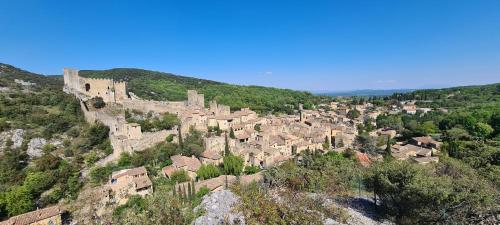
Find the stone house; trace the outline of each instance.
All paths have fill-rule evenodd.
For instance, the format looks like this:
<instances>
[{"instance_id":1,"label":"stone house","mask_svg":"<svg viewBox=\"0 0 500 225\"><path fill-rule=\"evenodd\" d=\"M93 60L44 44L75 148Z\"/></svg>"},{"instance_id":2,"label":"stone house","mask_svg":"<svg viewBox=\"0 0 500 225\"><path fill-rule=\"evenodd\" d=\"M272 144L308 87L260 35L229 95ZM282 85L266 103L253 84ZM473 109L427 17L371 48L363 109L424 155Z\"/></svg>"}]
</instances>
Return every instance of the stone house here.
<instances>
[{"instance_id":1,"label":"stone house","mask_svg":"<svg viewBox=\"0 0 500 225\"><path fill-rule=\"evenodd\" d=\"M396 130L390 129L385 130L383 129L378 129L376 132L377 135L382 136L387 136L391 138L397 137L396 136L397 134Z\"/></svg>"},{"instance_id":2,"label":"stone house","mask_svg":"<svg viewBox=\"0 0 500 225\"><path fill-rule=\"evenodd\" d=\"M129 196L133 195L137 195L144 196L153 192L153 188L152 183L148 176L147 171L144 167L136 167L138 168L126 169L118 171L112 173L109 183L107 185L112 193L108 196L110 201L114 201L121 205L126 203Z\"/></svg>"},{"instance_id":3,"label":"stone house","mask_svg":"<svg viewBox=\"0 0 500 225\"><path fill-rule=\"evenodd\" d=\"M169 178L177 171L182 170L186 171L188 175L191 179L195 180L197 176L196 172L197 172L201 165L201 162L194 156L189 157L180 155L173 155L175 156L171 156L172 164L172 165L167 166L162 169L164 175Z\"/></svg>"},{"instance_id":4,"label":"stone house","mask_svg":"<svg viewBox=\"0 0 500 225\"><path fill-rule=\"evenodd\" d=\"M223 157L220 152L207 150L202 153L200 157L200 162L203 164L209 164L217 166L223 163Z\"/></svg>"},{"instance_id":5,"label":"stone house","mask_svg":"<svg viewBox=\"0 0 500 225\"><path fill-rule=\"evenodd\" d=\"M5 221L0 222L0 225L61 225L62 221L61 216L62 212L58 205L41 209L40 209L12 217Z\"/></svg>"},{"instance_id":6,"label":"stone house","mask_svg":"<svg viewBox=\"0 0 500 225\"><path fill-rule=\"evenodd\" d=\"M407 103L402 103L402 109L404 113L411 114L415 114L417 112L417 108L415 104L412 102L405 102Z\"/></svg>"},{"instance_id":7,"label":"stone house","mask_svg":"<svg viewBox=\"0 0 500 225\"><path fill-rule=\"evenodd\" d=\"M426 148L430 148L431 149L433 148L438 150L441 148L442 142L437 141L432 138L433 137L428 136L425 136L421 137L416 137L412 138L409 142L412 144Z\"/></svg>"}]
</instances>

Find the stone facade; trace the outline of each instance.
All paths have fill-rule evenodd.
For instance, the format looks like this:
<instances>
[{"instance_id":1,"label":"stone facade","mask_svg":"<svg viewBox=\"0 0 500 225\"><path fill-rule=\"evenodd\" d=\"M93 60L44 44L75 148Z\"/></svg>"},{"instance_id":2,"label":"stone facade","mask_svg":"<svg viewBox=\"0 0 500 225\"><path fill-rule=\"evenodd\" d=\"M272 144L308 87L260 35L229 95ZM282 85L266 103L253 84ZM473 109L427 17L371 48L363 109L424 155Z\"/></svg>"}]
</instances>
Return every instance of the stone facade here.
<instances>
[{"instance_id":1,"label":"stone facade","mask_svg":"<svg viewBox=\"0 0 500 225\"><path fill-rule=\"evenodd\" d=\"M111 175L110 181L107 185L109 193L106 197L108 201L115 202L119 205L125 204L127 201L129 196L133 195L137 195L144 196L153 192L152 183L148 176L146 169L143 167L136 167L138 168L126 169L115 172Z\"/></svg>"}]
</instances>

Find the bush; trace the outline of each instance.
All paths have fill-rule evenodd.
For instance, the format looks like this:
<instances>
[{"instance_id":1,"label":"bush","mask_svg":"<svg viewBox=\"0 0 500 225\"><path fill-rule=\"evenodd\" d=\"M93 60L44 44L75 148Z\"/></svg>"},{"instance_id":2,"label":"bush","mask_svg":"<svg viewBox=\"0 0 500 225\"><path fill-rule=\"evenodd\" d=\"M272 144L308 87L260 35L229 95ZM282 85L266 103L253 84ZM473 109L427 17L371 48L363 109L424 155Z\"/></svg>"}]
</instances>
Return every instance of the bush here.
<instances>
[{"instance_id":1,"label":"bush","mask_svg":"<svg viewBox=\"0 0 500 225\"><path fill-rule=\"evenodd\" d=\"M97 145L102 143L108 139L109 131L109 127L106 126L100 123L97 123L93 125L88 129L86 136L88 139L88 143L89 147L93 147Z\"/></svg>"},{"instance_id":2,"label":"bush","mask_svg":"<svg viewBox=\"0 0 500 225\"><path fill-rule=\"evenodd\" d=\"M197 172L197 177L200 179L208 179L220 176L220 172L219 168L213 165L209 164L207 165L202 165Z\"/></svg>"},{"instance_id":3,"label":"bush","mask_svg":"<svg viewBox=\"0 0 500 225\"><path fill-rule=\"evenodd\" d=\"M170 179L174 182L180 183L190 181L191 179L188 175L186 171L184 170L180 170L173 172L171 176L170 175Z\"/></svg>"},{"instance_id":4,"label":"bush","mask_svg":"<svg viewBox=\"0 0 500 225\"><path fill-rule=\"evenodd\" d=\"M92 104L94 108L99 109L105 107L105 102L104 102L102 97L95 97L91 99Z\"/></svg>"},{"instance_id":5,"label":"bush","mask_svg":"<svg viewBox=\"0 0 500 225\"><path fill-rule=\"evenodd\" d=\"M170 143L174 140L174 136L175 135L171 134L167 136L166 139L167 142Z\"/></svg>"},{"instance_id":6,"label":"bush","mask_svg":"<svg viewBox=\"0 0 500 225\"><path fill-rule=\"evenodd\" d=\"M491 211L494 202L498 200L498 195L495 196L496 191L469 167L458 161L444 158L440 163L426 167L415 164L411 164L407 161L391 160L378 163L372 167L366 177L366 183L368 188L374 191L375 195L380 201L381 209L399 224L426 224L431 223L474 224L477 215L488 215Z\"/></svg>"},{"instance_id":7,"label":"bush","mask_svg":"<svg viewBox=\"0 0 500 225\"><path fill-rule=\"evenodd\" d=\"M260 168L256 166L246 166L244 172L246 172L244 173L248 175L258 173L260 170Z\"/></svg>"},{"instance_id":8,"label":"bush","mask_svg":"<svg viewBox=\"0 0 500 225\"><path fill-rule=\"evenodd\" d=\"M111 165L107 165L103 167L97 166L99 167L95 167L90 171L90 175L91 181L95 184L102 184L107 182L109 178L109 177L113 171L113 166Z\"/></svg>"}]
</instances>

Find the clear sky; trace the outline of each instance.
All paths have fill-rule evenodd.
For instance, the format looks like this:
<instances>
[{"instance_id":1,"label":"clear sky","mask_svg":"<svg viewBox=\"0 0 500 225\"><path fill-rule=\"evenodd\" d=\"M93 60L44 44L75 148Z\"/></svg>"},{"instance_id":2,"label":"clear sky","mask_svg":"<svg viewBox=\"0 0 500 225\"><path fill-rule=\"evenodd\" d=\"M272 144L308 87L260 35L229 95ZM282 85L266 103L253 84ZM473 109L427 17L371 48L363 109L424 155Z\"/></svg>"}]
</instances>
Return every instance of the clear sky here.
<instances>
[{"instance_id":1,"label":"clear sky","mask_svg":"<svg viewBox=\"0 0 500 225\"><path fill-rule=\"evenodd\" d=\"M190 1L186 0L168 1L99 1L0 0L0 62L43 74L61 74L63 66L81 69L106 69L118 67L131 67L149 69L239 84L252 84L306 90L327 90L424 88L500 82L500 0L375 0L313 1L231 0Z\"/></svg>"}]
</instances>

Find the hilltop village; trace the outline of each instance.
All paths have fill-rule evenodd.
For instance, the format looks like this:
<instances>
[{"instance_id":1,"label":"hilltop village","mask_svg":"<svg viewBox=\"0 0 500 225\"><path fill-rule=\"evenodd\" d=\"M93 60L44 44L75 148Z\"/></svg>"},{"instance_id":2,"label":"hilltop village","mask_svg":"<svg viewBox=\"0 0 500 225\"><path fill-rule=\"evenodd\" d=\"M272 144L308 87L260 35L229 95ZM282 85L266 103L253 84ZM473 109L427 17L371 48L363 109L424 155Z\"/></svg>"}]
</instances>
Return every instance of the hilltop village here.
<instances>
[{"instance_id":1,"label":"hilltop village","mask_svg":"<svg viewBox=\"0 0 500 225\"><path fill-rule=\"evenodd\" d=\"M109 127L109 138L112 148L112 153L96 162L95 166L103 166L109 163L118 161L122 155L143 151L165 142L180 144L194 131L202 133L203 147L202 152L198 156L177 154L170 157L171 163L155 173L170 179L181 171L187 174L189 181L178 183L174 186L174 191L195 193L204 188L210 191L221 191L236 182L246 184L264 179L262 171L291 160L301 162L303 153L325 154L331 151L350 154L363 166L368 166L374 161L383 159L384 152L399 160L409 160L422 164L439 161L438 157L441 143L428 136L416 137L407 142L391 142L399 133L391 128L370 129L369 136L377 141L375 145L369 146L375 154L368 154L361 150L359 135L366 127L376 127L376 120L379 115L403 113L412 114L430 112L430 108L418 108L412 101L402 101L389 107L378 107L366 102L354 105L347 102L339 101L318 105L313 109L305 109L300 104L296 113L291 115L279 114L260 115L248 108L232 109L213 100L206 101L205 96L194 90L187 90L187 101L158 101L141 99L133 93L127 90L127 82L110 79L80 77L78 70L64 69L64 92L76 96L87 122L93 124L102 124ZM118 206L126 204L131 196L145 196L154 192L155 188L151 176L144 166L113 171L106 184L81 193L79 199L87 200L91 208L80 209L81 218L92 219L85 215L93 215L96 219L107 213L110 205ZM197 173L200 168L207 165L220 166L227 155L234 155L243 161L243 168L258 171L237 176L231 175L222 175L208 179L201 178ZM14 217L0 224L20 224L16 221L28 221L37 222L50 220L60 225L62 210L57 205ZM164 129L146 129L136 122L144 118L161 118L166 115L177 118L178 122L175 126L168 126ZM82 176L88 176L89 170L82 171Z\"/></svg>"},{"instance_id":2,"label":"hilltop village","mask_svg":"<svg viewBox=\"0 0 500 225\"><path fill-rule=\"evenodd\" d=\"M198 191L200 187L206 187L212 191L222 190L227 182L235 182L236 176L222 176L206 180L197 179L197 170L203 165L211 164L217 166L221 164L224 157L228 152L243 159L244 167L258 167L261 171L289 160L300 160L300 153L305 151L323 154L329 151L343 152L347 150L356 149L355 142L359 126L368 122L374 126L377 116L383 113L398 113L402 111L413 115L418 111L425 112L429 110L417 108L413 102L404 102L394 106L389 110L375 107L369 103L352 106L343 103L332 102L328 105L319 105L316 110L305 110L301 105L296 115L260 115L248 108L234 109L210 100L206 108L204 95L189 89L187 101L155 101L141 99L127 90L127 83L110 79L101 79L80 77L77 70L64 69L64 91L74 95L78 98L87 121L91 123L102 123L110 128L109 135L114 152L97 163L102 165L119 159L121 154L144 150L167 140L174 143L182 142L182 138L188 136L190 131L195 130L202 132L204 148L201 157L177 155L171 157L172 164L163 168L161 174L169 179L176 171L184 170L193 181L197 181L193 186ZM370 136L379 138L384 145L376 147L380 149L390 149L394 157L401 160L413 160L422 164L437 161L440 143L429 137L418 137L407 143L395 143L387 147L387 137L393 138L399 135L394 129L379 129L370 132ZM113 173L105 190L107 194L103 201L112 201L121 204L126 203L128 196L136 194L145 195L153 192L154 188L145 168L140 167L119 171ZM180 124L169 129L149 132L143 132L139 124L127 122L125 113L130 111L137 115L151 114L155 118L167 113L178 116ZM355 156L362 165L369 165L373 160L382 159L358 151L354 151ZM238 177L239 181L247 183L262 179L261 173ZM98 109L92 106L91 101L97 98L102 99L105 106ZM179 185L187 186L190 181Z\"/></svg>"}]
</instances>

